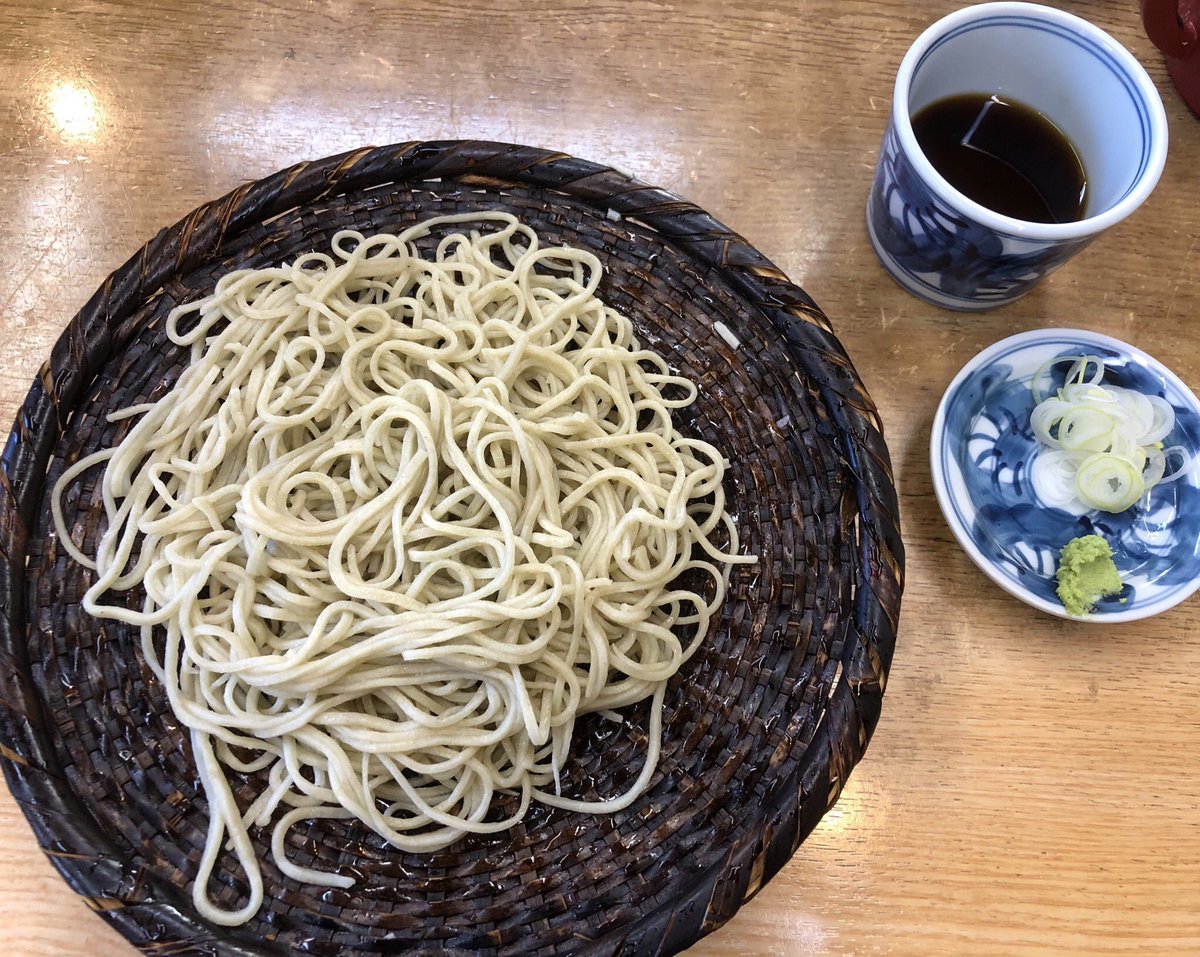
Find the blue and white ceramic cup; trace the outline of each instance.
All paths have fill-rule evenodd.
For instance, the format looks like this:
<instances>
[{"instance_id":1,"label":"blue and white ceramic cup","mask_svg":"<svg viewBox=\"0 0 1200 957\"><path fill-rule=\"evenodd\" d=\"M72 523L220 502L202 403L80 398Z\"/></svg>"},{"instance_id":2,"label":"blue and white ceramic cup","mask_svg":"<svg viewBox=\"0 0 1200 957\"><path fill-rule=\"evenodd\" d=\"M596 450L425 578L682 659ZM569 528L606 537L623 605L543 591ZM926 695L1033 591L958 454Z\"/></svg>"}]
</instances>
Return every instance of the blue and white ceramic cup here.
<instances>
[{"instance_id":1,"label":"blue and white ceramic cup","mask_svg":"<svg viewBox=\"0 0 1200 957\"><path fill-rule=\"evenodd\" d=\"M1164 108L1152 81L1130 52L1089 22L1052 8L1029 3L999 2L964 8L931 25L912 45L898 70L889 124L883 140L867 210L867 226L873 246L884 268L909 292L941 307L962 310L984 310L1013 302L1103 232L1132 213L1153 191L1165 162L1168 135ZM996 213L965 196L940 175L919 148L910 119L924 107L947 96L979 92L1004 94L1041 112L1071 140L1082 161L1089 185L1083 220L1052 224L1027 222Z\"/></svg>"}]
</instances>

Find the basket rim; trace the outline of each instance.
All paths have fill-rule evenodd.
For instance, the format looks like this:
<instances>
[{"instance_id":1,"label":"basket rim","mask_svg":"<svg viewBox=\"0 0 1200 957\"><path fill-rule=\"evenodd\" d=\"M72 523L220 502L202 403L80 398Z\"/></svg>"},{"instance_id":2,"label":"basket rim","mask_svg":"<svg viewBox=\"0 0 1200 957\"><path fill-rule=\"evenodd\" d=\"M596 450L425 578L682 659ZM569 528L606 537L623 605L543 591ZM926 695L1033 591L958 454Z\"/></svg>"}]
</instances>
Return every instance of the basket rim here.
<instances>
[{"instance_id":1,"label":"basket rim","mask_svg":"<svg viewBox=\"0 0 1200 957\"><path fill-rule=\"evenodd\" d=\"M101 848L110 843L57 768L52 742L27 716L42 704L29 679L24 598L25 551L54 442L91 374L63 374L61 359L103 353L108 333L158 290L172 274L186 271L216 255L226 241L262 221L334 196L379 186L444 178L490 186L535 187L565 194L594 208L600 214L631 218L716 272L771 322L794 363L810 375L833 425L855 483L858 570L854 586L853 617L836 681L819 723L780 805L763 811L762 825L714 865L694 876L690 891L672 906L640 915L634 925L582 944L581 953L609 953L613 943L637 941L653 953L676 953L723 924L782 867L836 799L875 730L896 638L904 565L897 497L879 414L817 303L743 238L687 200L607 166L544 149L487 141L419 141L355 150L285 168L202 205L150 240L108 277L67 326L29 390L0 460L0 605L0 766L42 849L70 886L132 943L151 942L155 924L198 948L212 946L230 957L254 957L262 953L219 935L198 917L161 902L124 903L113 891L142 878L115 860L73 853L79 847ZM699 906L699 918L679 919L681 909Z\"/></svg>"}]
</instances>

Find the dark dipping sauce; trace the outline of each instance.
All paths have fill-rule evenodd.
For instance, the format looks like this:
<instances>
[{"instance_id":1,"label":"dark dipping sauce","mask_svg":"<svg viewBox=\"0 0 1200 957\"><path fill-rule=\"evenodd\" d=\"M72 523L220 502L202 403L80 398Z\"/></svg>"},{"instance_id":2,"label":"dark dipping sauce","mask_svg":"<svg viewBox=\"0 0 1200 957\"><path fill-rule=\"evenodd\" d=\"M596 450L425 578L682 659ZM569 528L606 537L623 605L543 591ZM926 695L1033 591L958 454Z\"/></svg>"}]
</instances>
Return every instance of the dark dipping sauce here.
<instances>
[{"instance_id":1,"label":"dark dipping sauce","mask_svg":"<svg viewBox=\"0 0 1200 957\"><path fill-rule=\"evenodd\" d=\"M1027 105L996 94L976 93L951 96L934 102L921 109L911 121L920 148L939 173L957 190L994 212L1023 221L1041 223L1067 223L1084 219L1088 185L1083 165L1072 143L1049 119Z\"/></svg>"}]
</instances>

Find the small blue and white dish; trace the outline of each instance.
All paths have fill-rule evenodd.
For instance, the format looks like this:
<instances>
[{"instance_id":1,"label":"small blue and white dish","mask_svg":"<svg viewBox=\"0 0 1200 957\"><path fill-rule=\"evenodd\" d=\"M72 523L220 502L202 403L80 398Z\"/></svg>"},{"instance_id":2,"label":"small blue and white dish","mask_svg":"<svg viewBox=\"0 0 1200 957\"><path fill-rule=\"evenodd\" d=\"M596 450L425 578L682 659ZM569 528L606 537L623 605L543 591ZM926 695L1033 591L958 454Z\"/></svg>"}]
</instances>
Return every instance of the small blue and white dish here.
<instances>
[{"instance_id":1,"label":"small blue and white dish","mask_svg":"<svg viewBox=\"0 0 1200 957\"><path fill-rule=\"evenodd\" d=\"M1100 600L1094 613L1079 619L1097 623L1129 621L1161 613L1189 597L1200 585L1200 404L1180 378L1146 353L1111 337L1075 329L1041 329L1009 337L978 353L955 377L938 406L931 433L931 468L936 497L949 526L968 555L997 584L1027 604L1054 615L1071 619L1056 594L1055 573L1061 547L1075 537L1099 533L1109 544L1125 587L1120 594ZM1095 510L1079 515L1039 502L1029 479L1029 466L1041 446L1029 426L1035 404L1030 381L1051 359L1085 354L1103 357L1106 368L1104 382L1164 397L1175 409L1175 429L1163 444L1183 446L1192 455L1186 472L1173 481L1156 485L1141 501L1119 515ZM1042 389L1051 392L1061 385L1069 364L1062 362L1043 375Z\"/></svg>"}]
</instances>

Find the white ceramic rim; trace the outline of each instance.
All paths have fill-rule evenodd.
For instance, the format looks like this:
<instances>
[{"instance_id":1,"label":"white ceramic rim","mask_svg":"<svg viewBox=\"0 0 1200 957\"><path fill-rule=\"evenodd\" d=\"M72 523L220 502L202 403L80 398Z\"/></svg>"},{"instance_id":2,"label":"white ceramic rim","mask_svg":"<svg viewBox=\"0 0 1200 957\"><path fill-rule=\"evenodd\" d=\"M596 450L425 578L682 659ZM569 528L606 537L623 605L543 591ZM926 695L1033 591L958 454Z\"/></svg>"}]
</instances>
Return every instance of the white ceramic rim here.
<instances>
[{"instance_id":1,"label":"white ceramic rim","mask_svg":"<svg viewBox=\"0 0 1200 957\"><path fill-rule=\"evenodd\" d=\"M1093 237L1126 218L1146 200L1157 184L1167 157L1168 129L1164 106L1154 83L1136 58L1109 34L1080 17L1044 5L1021 2L990 2L967 7L950 14L931 25L914 42L900 64L893 93L892 119L902 149L922 180L931 186L943 201L960 210L982 225L997 232L1034 241L1060 242ZM1115 57L1128 73L1146 103L1150 127L1151 153L1141 181L1118 203L1101 213L1070 223L1048 224L1028 222L999 214L976 202L953 187L932 165L919 147L912 127L908 104L914 70L922 55L943 35L964 24L999 15L1022 15L1068 28L1085 36Z\"/></svg>"},{"instance_id":2,"label":"white ceramic rim","mask_svg":"<svg viewBox=\"0 0 1200 957\"><path fill-rule=\"evenodd\" d=\"M1200 401L1179 377L1158 360L1141 350L1113 337L1081 329L1059 327L1030 330L1007 337L984 349L965 364L948 386L940 401L931 427L930 444L931 475L936 498L944 519L960 546L977 567L1002 589L1030 606L1060 618L1095 624L1108 624L1138 620L1162 613L1188 599L1200 586L1200 577L1193 581L1190 587L1177 590L1167 599L1147 602L1127 611L1104 611L1084 616L1070 615L1061 604L1051 602L1025 589L1000 571L976 546L966 528L959 522L952 503L953 497L943 480L945 465L942 446L948 400L964 380L991 361L993 357L1021 341L1035 343L1041 340L1070 337L1093 343L1139 360L1179 391L1199 413Z\"/></svg>"}]
</instances>

